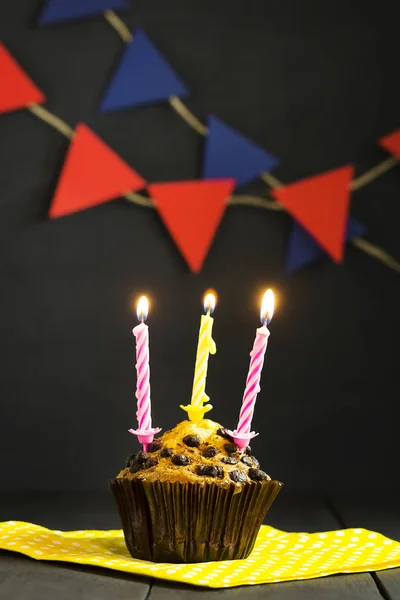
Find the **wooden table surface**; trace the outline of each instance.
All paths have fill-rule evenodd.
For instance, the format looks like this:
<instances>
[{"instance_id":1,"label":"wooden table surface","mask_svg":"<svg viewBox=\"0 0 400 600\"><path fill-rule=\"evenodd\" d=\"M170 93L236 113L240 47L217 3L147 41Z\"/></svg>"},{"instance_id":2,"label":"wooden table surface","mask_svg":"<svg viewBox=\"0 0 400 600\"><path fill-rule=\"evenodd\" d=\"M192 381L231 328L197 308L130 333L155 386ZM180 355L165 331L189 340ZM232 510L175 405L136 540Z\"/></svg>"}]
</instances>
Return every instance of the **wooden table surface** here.
<instances>
[{"instance_id":1,"label":"wooden table surface","mask_svg":"<svg viewBox=\"0 0 400 600\"><path fill-rule=\"evenodd\" d=\"M400 569L387 570L383 572L333 576L312 580L241 587L219 590L172 583L99 569L63 563L39 562L12 552L0 551L0 600L178 600L189 599L232 600L239 598L278 600L348 600L353 599L380 600L400 600ZM347 497L339 496L329 498L316 495L301 496L282 492L270 513L267 523L287 531L320 531L345 527L363 527L375 530L400 541L400 492L386 493L375 491L367 501L364 494ZM112 529L120 527L111 495L86 493L50 493L26 494L22 493L0 495L0 520L25 520L56 529Z\"/></svg>"}]
</instances>

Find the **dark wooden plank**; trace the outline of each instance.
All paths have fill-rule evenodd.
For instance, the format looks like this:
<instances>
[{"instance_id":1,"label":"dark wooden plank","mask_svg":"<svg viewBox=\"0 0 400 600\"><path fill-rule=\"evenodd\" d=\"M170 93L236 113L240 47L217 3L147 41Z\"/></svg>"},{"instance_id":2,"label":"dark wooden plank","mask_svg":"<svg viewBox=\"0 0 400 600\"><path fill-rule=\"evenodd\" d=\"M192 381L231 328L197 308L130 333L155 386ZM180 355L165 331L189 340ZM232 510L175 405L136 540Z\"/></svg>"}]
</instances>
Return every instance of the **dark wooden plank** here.
<instances>
[{"instance_id":1,"label":"dark wooden plank","mask_svg":"<svg viewBox=\"0 0 400 600\"><path fill-rule=\"evenodd\" d=\"M77 598L104 600L141 600L147 597L151 579L138 577L113 571L63 563L37 561L16 553L0 551L0 600L59 600ZM110 529L121 528L111 493L101 493L61 493L0 494L0 521L9 520L23 520L62 530L85 529Z\"/></svg>"},{"instance_id":2,"label":"dark wooden plank","mask_svg":"<svg viewBox=\"0 0 400 600\"><path fill-rule=\"evenodd\" d=\"M348 495L337 495L332 498L332 506L345 527L361 527L377 531L400 542L400 491L385 492L380 490L374 494L370 494L366 497L360 496L356 498ZM376 572L375 578L383 596L392 600L400 600L400 569L389 570Z\"/></svg>"},{"instance_id":3,"label":"dark wooden plank","mask_svg":"<svg viewBox=\"0 0 400 600\"><path fill-rule=\"evenodd\" d=\"M381 571L376 573L375 576L377 580L377 583L381 591L384 598L389 598L392 600L400 600L400 569L392 569L394 570Z\"/></svg>"},{"instance_id":4,"label":"dark wooden plank","mask_svg":"<svg viewBox=\"0 0 400 600\"><path fill-rule=\"evenodd\" d=\"M361 598L365 600L383 600L373 580L369 574L334 576L305 581L249 586L218 590L178 584L172 584L155 579L150 592L149 600L193 600L203 598L227 600L235 600L241 598L257 599L302 600L351 600ZM322 496L314 496L294 495L282 492L265 522L284 531L318 531L338 529L338 522L335 516L327 507Z\"/></svg>"},{"instance_id":5,"label":"dark wooden plank","mask_svg":"<svg viewBox=\"0 0 400 600\"><path fill-rule=\"evenodd\" d=\"M300 581L252 586L238 587L230 589L216 590L164 583L155 582L151 590L149 600L192 600L204 598L204 600L237 600L245 598L249 600L332 600L382 600L380 593L368 575L346 575L334 576L306 581Z\"/></svg>"},{"instance_id":6,"label":"dark wooden plank","mask_svg":"<svg viewBox=\"0 0 400 600\"><path fill-rule=\"evenodd\" d=\"M64 563L51 563L30 559L14 553L0 551L0 600L69 600L73 599L96 600L144 600L147 596L149 588L149 580L136 578L126 574L120 574L102 569L87 568L71 566Z\"/></svg>"}]
</instances>

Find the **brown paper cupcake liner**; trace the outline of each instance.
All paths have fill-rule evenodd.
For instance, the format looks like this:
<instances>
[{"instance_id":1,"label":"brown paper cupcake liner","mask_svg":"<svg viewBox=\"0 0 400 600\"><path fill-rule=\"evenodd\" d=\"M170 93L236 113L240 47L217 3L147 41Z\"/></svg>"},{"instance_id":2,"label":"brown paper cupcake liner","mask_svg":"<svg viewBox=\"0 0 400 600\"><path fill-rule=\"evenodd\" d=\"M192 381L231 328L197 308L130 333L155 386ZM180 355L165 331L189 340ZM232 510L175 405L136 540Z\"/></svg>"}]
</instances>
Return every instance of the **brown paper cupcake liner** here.
<instances>
[{"instance_id":1,"label":"brown paper cupcake liner","mask_svg":"<svg viewBox=\"0 0 400 600\"><path fill-rule=\"evenodd\" d=\"M273 480L269 481L245 483L240 489L233 484L225 488L212 483L148 482L137 479L117 478L109 482L119 510L127 547L132 557L157 562L181 563L243 559L247 557L252 550L261 525L282 486L281 482Z\"/></svg>"}]
</instances>

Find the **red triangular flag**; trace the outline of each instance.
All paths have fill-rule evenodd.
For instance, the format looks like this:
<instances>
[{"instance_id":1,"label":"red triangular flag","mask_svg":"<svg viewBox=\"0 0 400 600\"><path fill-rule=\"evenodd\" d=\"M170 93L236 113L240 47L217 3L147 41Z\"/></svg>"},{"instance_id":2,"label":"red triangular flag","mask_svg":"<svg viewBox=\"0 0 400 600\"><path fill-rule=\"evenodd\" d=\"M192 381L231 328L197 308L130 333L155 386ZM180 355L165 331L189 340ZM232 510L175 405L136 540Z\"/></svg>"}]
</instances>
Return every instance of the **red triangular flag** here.
<instances>
[{"instance_id":1,"label":"red triangular flag","mask_svg":"<svg viewBox=\"0 0 400 600\"><path fill-rule=\"evenodd\" d=\"M324 173L275 189L271 193L326 251L336 262L341 262L343 258L345 239L345 234L348 215L350 192L349 186L353 173L353 167L349 165L344 167Z\"/></svg>"},{"instance_id":2,"label":"red triangular flag","mask_svg":"<svg viewBox=\"0 0 400 600\"><path fill-rule=\"evenodd\" d=\"M226 207L226 202L234 187L235 179L219 179L212 180L189 181L153 184L148 187L150 195L154 200L158 211L164 223L192 271L196 273L200 271Z\"/></svg>"},{"instance_id":3,"label":"red triangular flag","mask_svg":"<svg viewBox=\"0 0 400 600\"><path fill-rule=\"evenodd\" d=\"M0 113L5 113L23 108L32 103L39 103L44 102L45 96L22 69L3 44L0 41Z\"/></svg>"},{"instance_id":4,"label":"red triangular flag","mask_svg":"<svg viewBox=\"0 0 400 600\"><path fill-rule=\"evenodd\" d=\"M384 148L390 153L397 157L400 161L400 129L386 135L382 137L379 141L380 145Z\"/></svg>"},{"instance_id":5,"label":"red triangular flag","mask_svg":"<svg viewBox=\"0 0 400 600\"><path fill-rule=\"evenodd\" d=\"M146 183L139 174L135 171L85 125L81 123L77 125L54 196L50 209L49 216L55 218L86 209L103 203L115 198L128 191L133 191L143 188Z\"/></svg>"}]
</instances>

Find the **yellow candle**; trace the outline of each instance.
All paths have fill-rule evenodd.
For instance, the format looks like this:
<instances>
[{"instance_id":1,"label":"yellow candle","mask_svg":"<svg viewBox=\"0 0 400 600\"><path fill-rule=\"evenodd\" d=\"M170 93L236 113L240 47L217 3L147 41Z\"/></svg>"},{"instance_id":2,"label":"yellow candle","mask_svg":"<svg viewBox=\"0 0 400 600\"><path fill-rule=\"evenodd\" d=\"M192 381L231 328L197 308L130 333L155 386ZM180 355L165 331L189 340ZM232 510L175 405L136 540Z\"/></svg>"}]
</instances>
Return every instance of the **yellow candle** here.
<instances>
[{"instance_id":1,"label":"yellow candle","mask_svg":"<svg viewBox=\"0 0 400 600\"><path fill-rule=\"evenodd\" d=\"M204 403L209 401L209 397L205 393L205 389L208 365L209 354L215 354L216 350L216 346L214 341L212 338L212 329L214 320L209 313L201 316L199 335L196 358L194 377L192 393L191 404L195 406L202 406Z\"/></svg>"},{"instance_id":2,"label":"yellow candle","mask_svg":"<svg viewBox=\"0 0 400 600\"><path fill-rule=\"evenodd\" d=\"M189 419L195 422L201 421L205 413L212 409L211 405L203 406L210 400L205 391L209 354L215 354L216 350L216 345L212 337L212 330L214 319L210 316L215 307L216 299L214 293L207 293L204 299L204 307L206 314L201 317L199 334L195 366L194 377L191 401L191 405L180 407L188 412Z\"/></svg>"}]
</instances>

